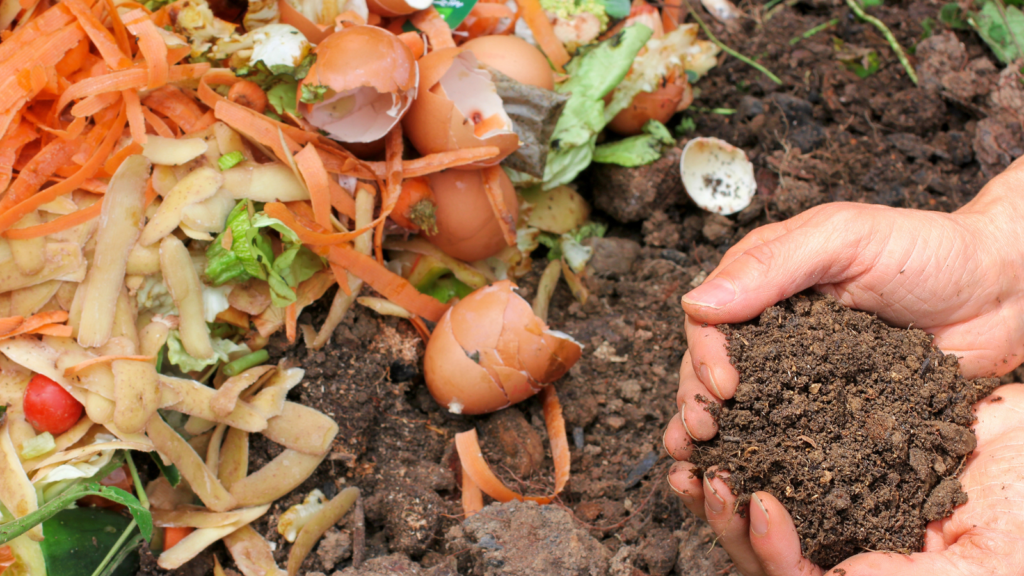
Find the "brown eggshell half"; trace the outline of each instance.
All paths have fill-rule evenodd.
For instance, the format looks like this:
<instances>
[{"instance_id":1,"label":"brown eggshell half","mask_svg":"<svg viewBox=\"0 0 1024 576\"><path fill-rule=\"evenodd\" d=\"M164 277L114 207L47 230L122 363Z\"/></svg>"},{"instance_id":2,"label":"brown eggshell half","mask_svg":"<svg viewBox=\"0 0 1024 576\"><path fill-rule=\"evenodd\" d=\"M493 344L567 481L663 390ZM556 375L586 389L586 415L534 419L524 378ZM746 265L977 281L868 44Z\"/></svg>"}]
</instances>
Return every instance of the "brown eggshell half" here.
<instances>
[{"instance_id":1,"label":"brown eggshell half","mask_svg":"<svg viewBox=\"0 0 1024 576\"><path fill-rule=\"evenodd\" d=\"M667 83L653 92L641 92L635 96L630 106L618 113L609 124L608 128L619 135L630 136L642 133L644 124L650 119L654 119L664 124L679 110L688 88L685 78L672 82Z\"/></svg>"},{"instance_id":2,"label":"brown eggshell half","mask_svg":"<svg viewBox=\"0 0 1024 576\"><path fill-rule=\"evenodd\" d=\"M550 90L554 89L554 74L547 60L541 51L523 39L513 35L491 35L476 38L462 45L463 49L471 51L480 62L494 68L518 82Z\"/></svg>"},{"instance_id":3,"label":"brown eggshell half","mask_svg":"<svg viewBox=\"0 0 1024 576\"><path fill-rule=\"evenodd\" d=\"M460 167L466 169L494 166L519 147L519 138L512 129L511 120L505 112L488 72L479 66L474 55L457 47L431 52L419 60L421 79L416 98L403 118L404 132L419 153L424 155L483 146L497 146L500 151L496 158ZM479 137L474 133L475 122L495 114L502 118L503 126Z\"/></svg>"},{"instance_id":4,"label":"brown eggshell half","mask_svg":"<svg viewBox=\"0 0 1024 576\"><path fill-rule=\"evenodd\" d=\"M429 241L450 256L470 262L490 257L502 250L507 244L484 189L484 178L481 171L446 170L429 176L429 184L434 193L438 234L425 236ZM514 187L503 171L500 175L503 196L507 208L511 211L513 218L518 218L518 202Z\"/></svg>"},{"instance_id":5,"label":"brown eggshell half","mask_svg":"<svg viewBox=\"0 0 1024 576\"><path fill-rule=\"evenodd\" d=\"M571 339L560 337L548 331L546 325L533 314L532 307L522 298L513 293L505 312L505 321L499 344L499 353L506 362L516 362L520 369L524 370L540 385L548 384L562 377L580 357L583 351L580 345Z\"/></svg>"},{"instance_id":6,"label":"brown eggshell half","mask_svg":"<svg viewBox=\"0 0 1024 576\"><path fill-rule=\"evenodd\" d=\"M367 0L367 5L370 12L386 17L394 17L407 15L417 11L425 9L432 5L433 0Z\"/></svg>"},{"instance_id":7,"label":"brown eggshell half","mask_svg":"<svg viewBox=\"0 0 1024 576\"><path fill-rule=\"evenodd\" d=\"M505 280L477 290L458 303L443 316L428 343L424 360L424 371L429 391L440 404L457 413L478 414L490 412L529 398L541 390L544 385L562 376L580 357L582 348L568 337L562 338L551 332L540 319L536 317L528 303L515 293L515 286L509 281ZM535 378L534 374L540 374L542 379Z\"/></svg>"},{"instance_id":8,"label":"brown eggshell half","mask_svg":"<svg viewBox=\"0 0 1024 576\"><path fill-rule=\"evenodd\" d=\"M330 89L322 102L301 105L303 115L309 123L327 132L330 137L343 142L369 143L382 139L408 110L416 93L419 75L416 61L408 47L392 33L376 26L351 26L331 35L316 47L317 60L303 80L301 85L326 86Z\"/></svg>"},{"instance_id":9,"label":"brown eggshell half","mask_svg":"<svg viewBox=\"0 0 1024 576\"><path fill-rule=\"evenodd\" d=\"M435 326L424 355L424 376L430 393L440 405L456 413L473 414L481 414L491 412L507 406L509 402L508 398L490 374L468 356L462 346L456 341L451 328L451 308Z\"/></svg>"}]
</instances>

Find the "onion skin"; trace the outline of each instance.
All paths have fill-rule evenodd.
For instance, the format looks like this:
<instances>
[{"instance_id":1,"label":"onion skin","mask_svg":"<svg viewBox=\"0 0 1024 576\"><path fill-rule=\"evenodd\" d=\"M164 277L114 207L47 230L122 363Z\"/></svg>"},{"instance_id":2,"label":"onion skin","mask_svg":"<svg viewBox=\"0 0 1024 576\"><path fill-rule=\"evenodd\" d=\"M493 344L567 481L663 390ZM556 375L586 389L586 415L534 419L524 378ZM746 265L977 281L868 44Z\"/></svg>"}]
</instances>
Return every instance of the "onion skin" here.
<instances>
[{"instance_id":1,"label":"onion skin","mask_svg":"<svg viewBox=\"0 0 1024 576\"><path fill-rule=\"evenodd\" d=\"M448 170L428 176L429 188L433 191L436 211L437 234L426 235L427 240L452 257L471 262L492 256L502 250L507 244L500 226L484 190L484 177L482 171ZM513 185L502 171L501 184L505 203L514 219L518 218L518 202Z\"/></svg>"},{"instance_id":2,"label":"onion skin","mask_svg":"<svg viewBox=\"0 0 1024 576\"><path fill-rule=\"evenodd\" d=\"M554 90L554 79L553 72L545 56L538 49L519 37L513 36L483 36L465 43L461 47L470 51L477 57L478 61L494 68L518 82L550 90Z\"/></svg>"},{"instance_id":3,"label":"onion skin","mask_svg":"<svg viewBox=\"0 0 1024 576\"><path fill-rule=\"evenodd\" d=\"M667 83L653 92L641 92L635 96L630 106L618 113L608 125L609 129L622 136L630 136L642 133L643 126L649 120L654 119L664 124L677 112L685 109L693 102L692 89L684 77Z\"/></svg>"},{"instance_id":4,"label":"onion skin","mask_svg":"<svg viewBox=\"0 0 1024 576\"><path fill-rule=\"evenodd\" d=\"M515 286L509 281L505 280L477 290L448 310L437 324L426 349L424 360L424 374L429 391L438 403L455 413L470 414L485 414L525 400L565 374L580 357L583 349L575 342L548 332L545 324L535 316L529 304L514 292Z\"/></svg>"}]
</instances>

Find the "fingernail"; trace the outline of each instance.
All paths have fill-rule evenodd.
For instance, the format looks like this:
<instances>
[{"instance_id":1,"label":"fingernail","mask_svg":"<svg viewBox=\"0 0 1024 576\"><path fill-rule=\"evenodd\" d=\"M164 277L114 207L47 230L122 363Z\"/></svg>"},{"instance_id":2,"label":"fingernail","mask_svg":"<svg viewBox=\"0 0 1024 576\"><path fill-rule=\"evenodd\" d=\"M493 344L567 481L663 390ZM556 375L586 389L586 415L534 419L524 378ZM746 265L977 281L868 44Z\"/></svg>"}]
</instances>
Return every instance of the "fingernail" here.
<instances>
[{"instance_id":1,"label":"fingernail","mask_svg":"<svg viewBox=\"0 0 1024 576\"><path fill-rule=\"evenodd\" d=\"M681 490L677 489L672 482L672 478L677 475L683 473L691 472L685 464L681 463L675 463L670 468L667 477L668 484L671 490L683 499L693 500L693 495Z\"/></svg>"},{"instance_id":2,"label":"fingernail","mask_svg":"<svg viewBox=\"0 0 1024 576\"><path fill-rule=\"evenodd\" d=\"M669 449L667 445L666 440L667 430L663 434L662 439L663 447L666 453L673 459L678 461L684 459L676 456L676 452Z\"/></svg>"},{"instance_id":3,"label":"fingernail","mask_svg":"<svg viewBox=\"0 0 1024 576\"><path fill-rule=\"evenodd\" d=\"M724 400L724 397L718 388L710 369L706 364L701 363L699 369L698 376L702 383L711 388L712 393L718 398Z\"/></svg>"},{"instance_id":4,"label":"fingernail","mask_svg":"<svg viewBox=\"0 0 1024 576\"><path fill-rule=\"evenodd\" d=\"M684 303L704 307L719 309L731 303L736 297L736 293L734 287L728 280L721 278L716 278L685 294L682 299Z\"/></svg>"},{"instance_id":5,"label":"fingernail","mask_svg":"<svg viewBox=\"0 0 1024 576\"><path fill-rule=\"evenodd\" d=\"M680 409L680 414L679 416L682 421L685 430L692 440L696 441L695 437L689 429L684 416L685 412L686 405L687 404L683 403Z\"/></svg>"},{"instance_id":6,"label":"fingernail","mask_svg":"<svg viewBox=\"0 0 1024 576\"><path fill-rule=\"evenodd\" d=\"M714 513L720 513L724 508L724 500L713 487L708 476L704 477L705 494L710 493L710 497L706 496L705 501L709 509Z\"/></svg>"},{"instance_id":7,"label":"fingernail","mask_svg":"<svg viewBox=\"0 0 1024 576\"><path fill-rule=\"evenodd\" d=\"M756 494L752 494L751 500L753 504L750 508L750 526L751 530L755 535L760 536L765 535L769 527L769 517L766 509L761 501Z\"/></svg>"}]
</instances>

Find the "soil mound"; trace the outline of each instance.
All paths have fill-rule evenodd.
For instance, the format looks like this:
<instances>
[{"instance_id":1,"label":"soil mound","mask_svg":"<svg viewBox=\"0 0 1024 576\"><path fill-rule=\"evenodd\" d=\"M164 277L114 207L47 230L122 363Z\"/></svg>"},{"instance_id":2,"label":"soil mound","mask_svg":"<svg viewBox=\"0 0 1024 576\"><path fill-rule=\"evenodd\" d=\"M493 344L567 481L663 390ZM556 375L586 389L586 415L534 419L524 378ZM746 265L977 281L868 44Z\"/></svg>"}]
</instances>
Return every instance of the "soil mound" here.
<instances>
[{"instance_id":1,"label":"soil mound","mask_svg":"<svg viewBox=\"0 0 1024 576\"><path fill-rule=\"evenodd\" d=\"M999 382L995 379L965 380L959 375L957 357L941 353L922 330L892 328L872 315L848 309L828 296L801 294L770 308L750 323L720 327L729 340L729 358L742 376L735 398L720 407L712 403L707 407L719 422L719 435L698 447L691 459L703 471L714 468L729 471L728 483L744 505L753 491L766 491L776 496L793 515L805 556L826 569L859 552L887 550L908 553L921 550L927 522L949 515L954 507L968 500L955 476L977 442L969 427L974 419L971 404L988 395Z\"/></svg>"}]
</instances>

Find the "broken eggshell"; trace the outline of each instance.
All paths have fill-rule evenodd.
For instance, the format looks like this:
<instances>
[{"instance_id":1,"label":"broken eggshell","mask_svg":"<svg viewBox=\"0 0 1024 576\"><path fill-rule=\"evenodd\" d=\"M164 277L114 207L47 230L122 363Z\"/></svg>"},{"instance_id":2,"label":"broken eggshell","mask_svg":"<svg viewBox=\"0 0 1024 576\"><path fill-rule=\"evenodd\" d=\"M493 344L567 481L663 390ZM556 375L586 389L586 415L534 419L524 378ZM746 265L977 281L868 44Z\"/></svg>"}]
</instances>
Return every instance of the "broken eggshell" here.
<instances>
[{"instance_id":1,"label":"broken eggshell","mask_svg":"<svg viewBox=\"0 0 1024 576\"><path fill-rule=\"evenodd\" d=\"M689 197L701 208L707 211L725 215L733 214L742 210L749 205L756 191L756 183L754 175L753 165L742 150L722 140L711 137L701 137L690 140L683 149L680 159L680 170L683 184Z\"/></svg>"},{"instance_id":2,"label":"broken eggshell","mask_svg":"<svg viewBox=\"0 0 1024 576\"><path fill-rule=\"evenodd\" d=\"M507 244L499 222L492 208L485 189L486 181L482 170L447 170L428 176L429 186L433 193L436 206L435 214L437 234L425 234L426 239L449 255L462 260L471 262L487 258L500 252ZM518 218L518 203L514 186L506 174L502 171L499 178L503 199L514 220Z\"/></svg>"},{"instance_id":3,"label":"broken eggshell","mask_svg":"<svg viewBox=\"0 0 1024 576\"><path fill-rule=\"evenodd\" d=\"M517 36L494 35L478 37L462 45L463 48L472 52L479 62L492 67L516 81L548 90L554 90L554 76L548 60L540 50Z\"/></svg>"},{"instance_id":4,"label":"broken eggshell","mask_svg":"<svg viewBox=\"0 0 1024 576\"><path fill-rule=\"evenodd\" d=\"M447 311L435 327L424 355L424 375L429 391L438 403L455 414L483 414L495 411L531 397L547 385L563 376L582 355L582 347L569 336L549 329L534 313L530 305L515 292L515 287L508 279L476 290Z\"/></svg>"},{"instance_id":5,"label":"broken eggshell","mask_svg":"<svg viewBox=\"0 0 1024 576\"><path fill-rule=\"evenodd\" d=\"M404 16L428 8L433 4L433 0L367 0L367 4L370 12L386 17L391 17Z\"/></svg>"},{"instance_id":6,"label":"broken eggshell","mask_svg":"<svg viewBox=\"0 0 1024 576\"><path fill-rule=\"evenodd\" d=\"M519 140L488 71L480 65L473 53L459 48L450 48L431 52L419 60L421 79L418 93L403 121L404 132L419 153L424 155L484 146L497 146L500 150L499 156L489 160L460 167L466 169L494 166L518 148Z\"/></svg>"},{"instance_id":7,"label":"broken eggshell","mask_svg":"<svg viewBox=\"0 0 1024 576\"><path fill-rule=\"evenodd\" d=\"M329 137L342 142L366 143L375 141L387 134L409 109L416 94L419 73L416 61L408 47L393 34L381 28L372 26L352 26L333 34L316 47L317 60L299 87L327 86L327 90L322 101L314 104L301 104L301 112L310 124L325 131Z\"/></svg>"}]
</instances>

